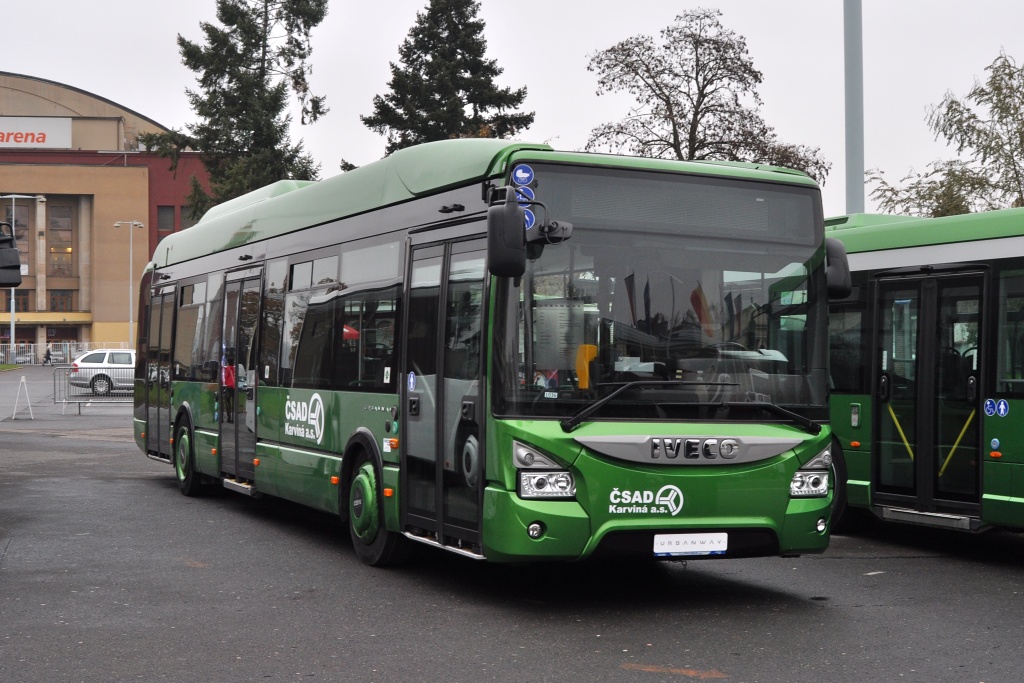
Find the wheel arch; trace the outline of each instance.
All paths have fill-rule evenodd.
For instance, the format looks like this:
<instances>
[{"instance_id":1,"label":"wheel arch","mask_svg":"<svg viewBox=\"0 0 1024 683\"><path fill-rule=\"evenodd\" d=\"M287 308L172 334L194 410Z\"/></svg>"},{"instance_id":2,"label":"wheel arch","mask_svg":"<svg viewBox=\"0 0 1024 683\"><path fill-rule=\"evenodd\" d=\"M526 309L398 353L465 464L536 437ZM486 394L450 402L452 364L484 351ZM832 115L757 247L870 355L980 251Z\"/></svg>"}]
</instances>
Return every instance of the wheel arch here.
<instances>
[{"instance_id":1,"label":"wheel arch","mask_svg":"<svg viewBox=\"0 0 1024 683\"><path fill-rule=\"evenodd\" d=\"M188 401L184 401L178 408L175 414L174 425L172 432L172 436L175 433L184 420L187 420L190 427L194 432L195 419L194 421L192 406Z\"/></svg>"}]
</instances>

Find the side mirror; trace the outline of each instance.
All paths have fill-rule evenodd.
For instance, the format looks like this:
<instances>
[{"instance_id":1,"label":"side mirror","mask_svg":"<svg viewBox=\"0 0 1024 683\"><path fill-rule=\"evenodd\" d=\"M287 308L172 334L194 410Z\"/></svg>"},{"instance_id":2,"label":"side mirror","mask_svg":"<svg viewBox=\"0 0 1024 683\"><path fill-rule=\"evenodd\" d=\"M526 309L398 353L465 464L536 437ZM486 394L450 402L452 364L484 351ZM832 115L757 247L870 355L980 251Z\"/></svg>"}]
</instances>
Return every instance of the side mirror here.
<instances>
[{"instance_id":1,"label":"side mirror","mask_svg":"<svg viewBox=\"0 0 1024 683\"><path fill-rule=\"evenodd\" d=\"M487 267L494 276L518 278L525 274L526 262L525 219L524 208L517 202L515 190L510 187L496 189L494 194L499 197L502 192L505 199L492 202L487 213Z\"/></svg>"},{"instance_id":2,"label":"side mirror","mask_svg":"<svg viewBox=\"0 0 1024 683\"><path fill-rule=\"evenodd\" d=\"M834 299L842 299L848 297L852 291L852 280L847 256L844 244L836 238L826 238L826 276L828 296Z\"/></svg>"}]
</instances>

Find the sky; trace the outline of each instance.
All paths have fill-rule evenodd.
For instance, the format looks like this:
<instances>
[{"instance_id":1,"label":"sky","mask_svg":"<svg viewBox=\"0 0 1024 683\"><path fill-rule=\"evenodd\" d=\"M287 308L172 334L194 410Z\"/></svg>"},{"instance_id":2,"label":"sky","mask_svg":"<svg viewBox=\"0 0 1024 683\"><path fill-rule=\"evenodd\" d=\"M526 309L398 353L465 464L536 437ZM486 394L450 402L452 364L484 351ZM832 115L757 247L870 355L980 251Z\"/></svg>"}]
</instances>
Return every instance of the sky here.
<instances>
[{"instance_id":1,"label":"sky","mask_svg":"<svg viewBox=\"0 0 1024 683\"><path fill-rule=\"evenodd\" d=\"M625 3L606 0L482 0L480 15L486 24L487 55L504 70L497 85L529 90L522 110L536 112L534 125L516 137L566 150L582 150L593 127L624 117L631 103L627 95L596 95L596 77L585 69L591 55L633 35L657 36L683 10L701 7L720 9L722 25L745 38L752 62L763 73L761 114L783 142L816 147L833 166L822 188L825 216L846 213L843 0L634 0ZM927 111L949 92L963 97L1002 51L1024 64L1024 4L1016 0L863 0L865 168L882 170L895 183L912 169L924 170L931 161L954 158L956 152L934 137L926 123ZM201 21L216 23L216 0L40 0L5 4L0 69L74 86L133 110L171 129L196 123L184 91L197 88L195 74L182 65L176 36L202 43ZM313 125L299 126L296 114L291 133L321 165L321 178L338 174L341 158L361 166L383 156L385 139L364 126L358 117L372 113L372 96L388 92L389 62L398 62L398 47L429 0L330 0L328 16L312 35L312 91L326 97L330 112ZM867 211L877 209L868 196Z\"/></svg>"}]
</instances>

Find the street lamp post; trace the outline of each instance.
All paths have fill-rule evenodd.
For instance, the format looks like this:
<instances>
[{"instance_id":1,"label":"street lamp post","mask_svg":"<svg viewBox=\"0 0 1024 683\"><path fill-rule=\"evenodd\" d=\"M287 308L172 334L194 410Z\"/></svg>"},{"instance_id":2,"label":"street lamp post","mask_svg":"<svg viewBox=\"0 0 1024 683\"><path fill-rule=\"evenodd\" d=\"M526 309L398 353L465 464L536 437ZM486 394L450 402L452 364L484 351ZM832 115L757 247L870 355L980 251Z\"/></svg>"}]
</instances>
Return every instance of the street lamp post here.
<instances>
[{"instance_id":1,"label":"street lamp post","mask_svg":"<svg viewBox=\"0 0 1024 683\"><path fill-rule=\"evenodd\" d=\"M140 221L133 220L129 221L119 221L114 224L115 229L124 226L129 228L129 255L128 262L129 266L128 273L128 303L129 343L131 348L134 348L133 301L134 284L133 279L133 260L134 256L133 243L133 228L144 228L144 224Z\"/></svg>"},{"instance_id":2,"label":"street lamp post","mask_svg":"<svg viewBox=\"0 0 1024 683\"><path fill-rule=\"evenodd\" d=\"M10 349L8 362L16 358L15 315L16 310L15 305L15 287L10 288ZM8 194L0 196L0 200L7 199L11 199L11 225L12 235L15 239L15 244L17 243L16 218L15 203L16 199L34 199L35 195Z\"/></svg>"}]
</instances>

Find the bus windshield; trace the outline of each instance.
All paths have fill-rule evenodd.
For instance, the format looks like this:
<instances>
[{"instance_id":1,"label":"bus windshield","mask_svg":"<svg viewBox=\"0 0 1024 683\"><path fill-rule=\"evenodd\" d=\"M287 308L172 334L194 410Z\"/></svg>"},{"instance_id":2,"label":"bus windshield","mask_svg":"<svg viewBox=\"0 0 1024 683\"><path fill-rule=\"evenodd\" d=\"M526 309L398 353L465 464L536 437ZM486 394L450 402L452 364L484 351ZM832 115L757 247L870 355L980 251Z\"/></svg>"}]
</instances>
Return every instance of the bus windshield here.
<instances>
[{"instance_id":1,"label":"bus windshield","mask_svg":"<svg viewBox=\"0 0 1024 683\"><path fill-rule=\"evenodd\" d=\"M819 203L814 189L702 177L536 165L535 194L553 220L568 220L575 228L569 241L547 245L529 265L518 287L508 279L499 280L495 336L495 411L498 415L567 417L616 391L589 419L716 420L779 420L780 411L765 411L764 404L782 406L806 419L826 419L827 370L821 349L828 331Z\"/></svg>"}]
</instances>

